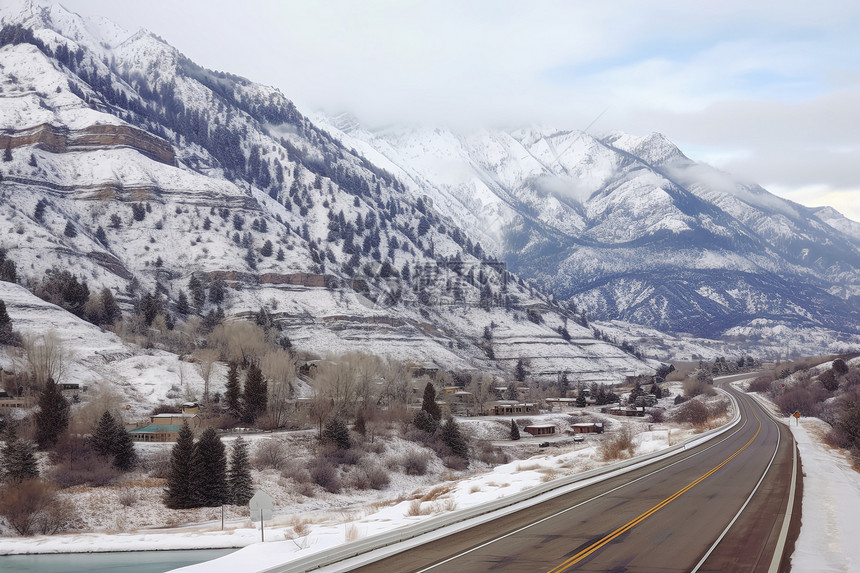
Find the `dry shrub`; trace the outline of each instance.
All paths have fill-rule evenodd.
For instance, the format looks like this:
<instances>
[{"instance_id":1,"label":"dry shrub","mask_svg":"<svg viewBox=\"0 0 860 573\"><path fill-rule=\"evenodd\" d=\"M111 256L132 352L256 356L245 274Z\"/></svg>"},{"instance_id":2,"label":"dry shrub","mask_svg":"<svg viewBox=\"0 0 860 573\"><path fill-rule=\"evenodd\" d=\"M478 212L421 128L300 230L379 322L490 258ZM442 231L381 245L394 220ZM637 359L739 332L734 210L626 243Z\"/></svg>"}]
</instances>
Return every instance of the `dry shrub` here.
<instances>
[{"instance_id":1,"label":"dry shrub","mask_svg":"<svg viewBox=\"0 0 860 573\"><path fill-rule=\"evenodd\" d=\"M361 470L366 476L371 489L377 490L381 490L387 487L390 483L390 474L380 465L374 462L368 462L361 467Z\"/></svg>"},{"instance_id":2,"label":"dry shrub","mask_svg":"<svg viewBox=\"0 0 860 573\"><path fill-rule=\"evenodd\" d=\"M444 466L452 470L457 471L463 471L469 468L469 461L461 457L452 455L444 455L441 459Z\"/></svg>"},{"instance_id":3,"label":"dry shrub","mask_svg":"<svg viewBox=\"0 0 860 573\"><path fill-rule=\"evenodd\" d=\"M449 484L439 485L434 487L420 498L421 502L434 501L451 492L453 488L453 486Z\"/></svg>"},{"instance_id":4,"label":"dry shrub","mask_svg":"<svg viewBox=\"0 0 860 573\"><path fill-rule=\"evenodd\" d=\"M58 463L50 474L50 480L62 489L84 484L89 484L95 487L108 485L112 483L119 477L120 473L112 464L110 460L98 457L92 451L85 451L71 460Z\"/></svg>"},{"instance_id":5,"label":"dry shrub","mask_svg":"<svg viewBox=\"0 0 860 573\"><path fill-rule=\"evenodd\" d=\"M426 475L430 461L430 457L428 453L423 451L411 451L401 456L400 463L407 475L421 476Z\"/></svg>"},{"instance_id":6,"label":"dry shrub","mask_svg":"<svg viewBox=\"0 0 860 573\"><path fill-rule=\"evenodd\" d=\"M310 481L306 482L302 482L298 483L296 489L296 493L305 497L314 497L316 492L315 491L313 482Z\"/></svg>"},{"instance_id":7,"label":"dry shrub","mask_svg":"<svg viewBox=\"0 0 860 573\"><path fill-rule=\"evenodd\" d=\"M747 389L748 392L758 392L760 393L767 392L770 390L773 380L773 375L767 374L756 378L750 383Z\"/></svg>"},{"instance_id":8,"label":"dry shrub","mask_svg":"<svg viewBox=\"0 0 860 573\"><path fill-rule=\"evenodd\" d=\"M518 463L517 466L517 471L529 471L536 470L542 467L540 464L534 463Z\"/></svg>"},{"instance_id":9,"label":"dry shrub","mask_svg":"<svg viewBox=\"0 0 860 573\"><path fill-rule=\"evenodd\" d=\"M421 500L413 500L410 504L405 516L411 516L411 517L423 515L428 515L429 511L426 510L422 513L422 504Z\"/></svg>"},{"instance_id":10,"label":"dry shrub","mask_svg":"<svg viewBox=\"0 0 860 573\"><path fill-rule=\"evenodd\" d=\"M707 404L709 419L718 418L726 416L728 414L729 404L728 400L721 399L712 401Z\"/></svg>"},{"instance_id":11,"label":"dry shrub","mask_svg":"<svg viewBox=\"0 0 860 573\"><path fill-rule=\"evenodd\" d=\"M165 449L153 453L145 457L141 465L147 470L150 478L166 479L170 471L171 455L171 450Z\"/></svg>"},{"instance_id":12,"label":"dry shrub","mask_svg":"<svg viewBox=\"0 0 860 573\"><path fill-rule=\"evenodd\" d=\"M470 487L470 493L477 493L482 491L481 485L475 484Z\"/></svg>"},{"instance_id":13,"label":"dry shrub","mask_svg":"<svg viewBox=\"0 0 860 573\"><path fill-rule=\"evenodd\" d=\"M547 468L540 470L540 472L542 475L540 481L543 483L545 483L553 480L559 476L561 472L555 469Z\"/></svg>"},{"instance_id":14,"label":"dry shrub","mask_svg":"<svg viewBox=\"0 0 860 573\"><path fill-rule=\"evenodd\" d=\"M692 398L699 395L712 396L716 394L713 386L704 381L693 378L689 378L684 381L682 386L684 394L687 398Z\"/></svg>"},{"instance_id":15,"label":"dry shrub","mask_svg":"<svg viewBox=\"0 0 860 573\"><path fill-rule=\"evenodd\" d=\"M351 524L346 527L345 534L345 542L349 542L357 540L359 537L359 529L355 524Z\"/></svg>"},{"instance_id":16,"label":"dry shrub","mask_svg":"<svg viewBox=\"0 0 860 573\"><path fill-rule=\"evenodd\" d=\"M7 521L10 527L20 535L27 536L36 534L51 535L68 529L77 518L73 505L68 501L57 499L56 493L53 487L45 482L38 480L27 480L13 487L7 487L0 495L0 513Z\"/></svg>"},{"instance_id":17,"label":"dry shrub","mask_svg":"<svg viewBox=\"0 0 860 573\"><path fill-rule=\"evenodd\" d=\"M619 431L604 436L598 448L598 451L604 461L608 461L630 457L635 453L635 445L633 433L629 426L625 424Z\"/></svg>"},{"instance_id":18,"label":"dry shrub","mask_svg":"<svg viewBox=\"0 0 860 573\"><path fill-rule=\"evenodd\" d=\"M691 399L678 407L673 415L673 421L680 423L688 423L697 426L701 426L707 423L709 415L707 406L701 400Z\"/></svg>"},{"instance_id":19,"label":"dry shrub","mask_svg":"<svg viewBox=\"0 0 860 573\"><path fill-rule=\"evenodd\" d=\"M138 500L138 495L133 489L125 488L119 492L119 502L125 507L130 507L136 504Z\"/></svg>"},{"instance_id":20,"label":"dry shrub","mask_svg":"<svg viewBox=\"0 0 860 573\"><path fill-rule=\"evenodd\" d=\"M351 448L347 449L341 448L327 448L324 453L330 462L335 465L348 465L350 466L359 464L361 461L364 453L357 448Z\"/></svg>"},{"instance_id":21,"label":"dry shrub","mask_svg":"<svg viewBox=\"0 0 860 573\"><path fill-rule=\"evenodd\" d=\"M493 446L491 442L487 441L481 441L476 449L475 456L477 460L492 466L508 463L509 459L508 455L504 453L501 448Z\"/></svg>"},{"instance_id":22,"label":"dry shrub","mask_svg":"<svg viewBox=\"0 0 860 573\"><path fill-rule=\"evenodd\" d=\"M781 412L787 415L797 411L806 416L816 416L818 412L820 403L827 399L828 395L827 391L820 385L811 385L807 380L800 383L788 386L780 393L776 396L775 401Z\"/></svg>"},{"instance_id":23,"label":"dry shrub","mask_svg":"<svg viewBox=\"0 0 860 573\"><path fill-rule=\"evenodd\" d=\"M339 474L338 468L326 459L317 459L310 471L310 475L314 482L322 487L327 491L331 493L340 493L342 486Z\"/></svg>"},{"instance_id":24,"label":"dry shrub","mask_svg":"<svg viewBox=\"0 0 860 573\"><path fill-rule=\"evenodd\" d=\"M665 416L665 409L661 408L653 408L647 411L653 423L660 423L664 422Z\"/></svg>"},{"instance_id":25,"label":"dry shrub","mask_svg":"<svg viewBox=\"0 0 860 573\"><path fill-rule=\"evenodd\" d=\"M290 456L286 442L282 440L273 438L271 439L261 440L257 445L254 452L253 464L256 470L274 469L282 472L288 465Z\"/></svg>"}]
</instances>

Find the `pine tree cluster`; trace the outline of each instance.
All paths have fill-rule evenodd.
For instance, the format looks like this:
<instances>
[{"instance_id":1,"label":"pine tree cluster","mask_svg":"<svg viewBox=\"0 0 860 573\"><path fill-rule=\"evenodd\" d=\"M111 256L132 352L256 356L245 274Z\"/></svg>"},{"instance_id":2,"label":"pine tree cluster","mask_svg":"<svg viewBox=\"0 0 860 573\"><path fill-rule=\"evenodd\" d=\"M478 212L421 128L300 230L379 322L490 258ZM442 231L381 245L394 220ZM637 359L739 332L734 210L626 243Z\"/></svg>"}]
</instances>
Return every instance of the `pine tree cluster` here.
<instances>
[{"instance_id":1,"label":"pine tree cluster","mask_svg":"<svg viewBox=\"0 0 860 573\"><path fill-rule=\"evenodd\" d=\"M173 448L165 493L165 506L174 509L183 509L199 507L213 507L229 503L246 504L253 494L253 488L248 460L247 444L239 438L234 444L231 454L230 466L228 470L226 449L216 431L212 428L205 429L195 443L193 432L186 422L180 430L177 441Z\"/></svg>"}]
</instances>

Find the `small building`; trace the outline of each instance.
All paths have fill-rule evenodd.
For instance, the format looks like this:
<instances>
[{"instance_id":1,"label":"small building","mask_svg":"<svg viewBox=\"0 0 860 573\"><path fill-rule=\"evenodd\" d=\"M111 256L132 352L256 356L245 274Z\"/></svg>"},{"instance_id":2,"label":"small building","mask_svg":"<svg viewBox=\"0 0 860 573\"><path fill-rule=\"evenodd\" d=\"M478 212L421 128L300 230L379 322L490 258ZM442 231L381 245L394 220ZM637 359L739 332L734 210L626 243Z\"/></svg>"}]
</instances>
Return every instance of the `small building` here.
<instances>
[{"instance_id":1,"label":"small building","mask_svg":"<svg viewBox=\"0 0 860 573\"><path fill-rule=\"evenodd\" d=\"M524 431L534 436L553 435L556 433L556 426L551 424L541 424L539 425L532 425L524 427Z\"/></svg>"},{"instance_id":2,"label":"small building","mask_svg":"<svg viewBox=\"0 0 860 573\"><path fill-rule=\"evenodd\" d=\"M23 397L16 397L8 395L5 391L0 390L1 395L0 396L0 409L24 408L28 407L26 401Z\"/></svg>"},{"instance_id":3,"label":"small building","mask_svg":"<svg viewBox=\"0 0 860 573\"><path fill-rule=\"evenodd\" d=\"M636 397L634 402L636 406L646 407L650 407L656 405L658 401L654 394L645 394Z\"/></svg>"},{"instance_id":4,"label":"small building","mask_svg":"<svg viewBox=\"0 0 860 573\"><path fill-rule=\"evenodd\" d=\"M608 413L612 415L630 417L643 417L645 414L645 407L639 407L629 406L627 407L616 406L608 409Z\"/></svg>"},{"instance_id":5,"label":"small building","mask_svg":"<svg viewBox=\"0 0 860 573\"><path fill-rule=\"evenodd\" d=\"M538 413L537 407L537 403L527 403L510 400L500 400L488 404L488 408L490 409L492 415L502 416L519 415L534 414Z\"/></svg>"},{"instance_id":6,"label":"small building","mask_svg":"<svg viewBox=\"0 0 860 573\"><path fill-rule=\"evenodd\" d=\"M432 362L423 362L425 363L415 364L408 367L408 371L413 379L425 376L433 377L439 372L440 368L438 365Z\"/></svg>"},{"instance_id":7,"label":"small building","mask_svg":"<svg viewBox=\"0 0 860 573\"><path fill-rule=\"evenodd\" d=\"M196 414L177 413L177 414L168 413L151 415L149 425L129 432L134 441L149 442L175 442L178 436L178 432L186 422L193 429L199 428L200 420Z\"/></svg>"},{"instance_id":8,"label":"small building","mask_svg":"<svg viewBox=\"0 0 860 573\"><path fill-rule=\"evenodd\" d=\"M575 398L546 398L545 401L552 410L555 406L559 406L560 408L571 407L575 407L577 399Z\"/></svg>"},{"instance_id":9,"label":"small building","mask_svg":"<svg viewBox=\"0 0 860 573\"><path fill-rule=\"evenodd\" d=\"M603 423L591 423L577 423L571 425L571 429L572 433L577 434L602 434L604 430Z\"/></svg>"}]
</instances>

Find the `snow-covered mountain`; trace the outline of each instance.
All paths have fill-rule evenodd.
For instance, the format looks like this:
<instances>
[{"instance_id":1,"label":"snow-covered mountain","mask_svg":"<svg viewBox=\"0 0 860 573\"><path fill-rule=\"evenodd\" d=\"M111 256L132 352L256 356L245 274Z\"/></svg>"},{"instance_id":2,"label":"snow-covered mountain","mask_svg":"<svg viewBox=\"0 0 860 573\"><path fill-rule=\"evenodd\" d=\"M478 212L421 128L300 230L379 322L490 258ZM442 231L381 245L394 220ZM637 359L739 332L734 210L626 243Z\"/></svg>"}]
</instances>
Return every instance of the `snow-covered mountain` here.
<instances>
[{"instance_id":1,"label":"snow-covered mountain","mask_svg":"<svg viewBox=\"0 0 860 573\"><path fill-rule=\"evenodd\" d=\"M411 192L430 196L441 213L463 222L492 254L505 260L513 271L534 280L595 318L642 324L665 331L690 333L704 337L756 341L766 337L777 343L784 328L813 333L821 340L853 339L860 333L860 239L858 225L831 209L810 209L775 196L757 185L748 184L707 165L694 162L659 133L640 138L616 132L600 138L578 131L563 131L534 127L512 131L491 130L463 133L437 128L390 128L373 132L362 128L349 118L316 116L317 122L336 138L403 179Z\"/></svg>"},{"instance_id":2,"label":"snow-covered mountain","mask_svg":"<svg viewBox=\"0 0 860 573\"><path fill-rule=\"evenodd\" d=\"M434 362L446 368L509 372L519 358L528 359L534 376L552 378L562 371L577 373L583 380L612 378L652 368L614 345L596 339L582 316L546 292L512 274L486 252L502 252L463 230L470 224L437 193L410 193L391 164L352 150L301 114L279 91L230 74L202 69L152 32L126 32L108 21L83 18L58 5L28 0L0 8L0 209L7 232L0 233L0 246L18 266L18 281L35 289L47 273L70 269L94 291L109 288L127 312L143 300L160 299L167 320L198 320L220 308L236 319L266 309L295 347L314 352L365 350L415 362ZM211 295L194 301L191 282L205 286L223 281L229 287L223 300ZM192 301L190 313L180 301L187 295Z\"/></svg>"}]
</instances>

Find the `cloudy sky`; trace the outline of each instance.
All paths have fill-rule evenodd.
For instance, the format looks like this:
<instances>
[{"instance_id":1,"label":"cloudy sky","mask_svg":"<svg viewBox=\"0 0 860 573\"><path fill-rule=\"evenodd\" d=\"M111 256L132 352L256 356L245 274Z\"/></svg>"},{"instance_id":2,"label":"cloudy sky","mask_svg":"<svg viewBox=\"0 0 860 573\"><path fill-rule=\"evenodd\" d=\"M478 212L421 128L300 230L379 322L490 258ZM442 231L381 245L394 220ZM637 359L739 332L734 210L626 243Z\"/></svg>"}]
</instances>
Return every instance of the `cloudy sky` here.
<instances>
[{"instance_id":1,"label":"cloudy sky","mask_svg":"<svg viewBox=\"0 0 860 573\"><path fill-rule=\"evenodd\" d=\"M534 123L601 133L618 130L640 135L655 131L665 134L690 156L759 183L778 194L807 205L831 205L860 222L860 3L854 1L728 0L708 4L685 1L425 1L280 1L151 0L139 2L100 0L60 0L63 5L85 16L104 15L131 31L145 26L205 67L231 72L277 87L304 110L349 111L370 127L402 122L474 127L504 127Z\"/></svg>"}]
</instances>

